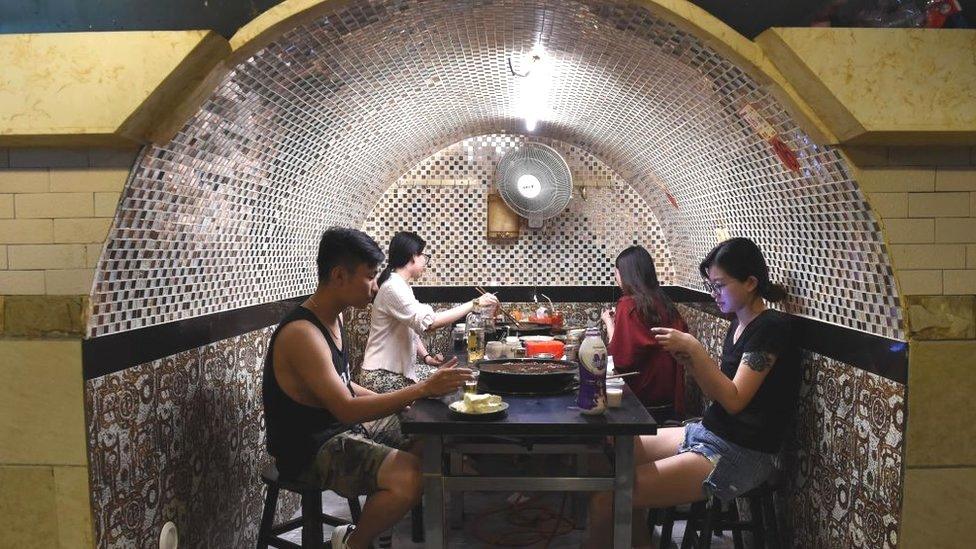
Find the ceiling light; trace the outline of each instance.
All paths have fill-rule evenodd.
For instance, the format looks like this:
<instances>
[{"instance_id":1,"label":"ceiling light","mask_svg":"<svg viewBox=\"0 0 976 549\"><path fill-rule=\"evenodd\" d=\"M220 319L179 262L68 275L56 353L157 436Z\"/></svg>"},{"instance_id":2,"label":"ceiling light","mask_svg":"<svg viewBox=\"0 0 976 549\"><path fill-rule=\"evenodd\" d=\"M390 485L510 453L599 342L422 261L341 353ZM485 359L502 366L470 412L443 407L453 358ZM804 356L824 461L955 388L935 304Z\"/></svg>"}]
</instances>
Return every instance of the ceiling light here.
<instances>
[{"instance_id":1,"label":"ceiling light","mask_svg":"<svg viewBox=\"0 0 976 549\"><path fill-rule=\"evenodd\" d=\"M548 118L548 98L552 87L553 73L553 67L545 51L541 45L536 45L533 49L522 57L519 63L519 71L515 69L511 57L509 61L509 67L512 75L520 77L518 110L521 117L525 119L526 131L532 132L536 129L538 121Z\"/></svg>"}]
</instances>

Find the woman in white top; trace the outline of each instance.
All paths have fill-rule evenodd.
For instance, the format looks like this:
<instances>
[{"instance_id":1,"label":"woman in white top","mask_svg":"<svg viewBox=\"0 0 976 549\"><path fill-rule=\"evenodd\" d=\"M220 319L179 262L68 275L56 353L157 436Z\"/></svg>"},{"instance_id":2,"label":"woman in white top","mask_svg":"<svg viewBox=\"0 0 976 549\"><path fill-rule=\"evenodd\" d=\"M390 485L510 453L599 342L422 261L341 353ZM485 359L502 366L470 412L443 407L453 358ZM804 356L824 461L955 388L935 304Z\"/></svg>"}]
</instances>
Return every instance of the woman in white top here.
<instances>
[{"instance_id":1,"label":"woman in white top","mask_svg":"<svg viewBox=\"0 0 976 549\"><path fill-rule=\"evenodd\" d=\"M390 242L387 266L381 274L378 282L380 287L372 305L370 330L358 384L383 394L426 379L435 368L456 365L457 358L445 362L442 354L430 355L419 337L423 333L453 324L471 311L475 302L484 307L495 307L499 302L493 294L485 294L476 299L447 310L436 312L428 305L420 303L408 284L422 275L430 260L430 255L423 252L426 242L413 232L398 232Z\"/></svg>"}]
</instances>

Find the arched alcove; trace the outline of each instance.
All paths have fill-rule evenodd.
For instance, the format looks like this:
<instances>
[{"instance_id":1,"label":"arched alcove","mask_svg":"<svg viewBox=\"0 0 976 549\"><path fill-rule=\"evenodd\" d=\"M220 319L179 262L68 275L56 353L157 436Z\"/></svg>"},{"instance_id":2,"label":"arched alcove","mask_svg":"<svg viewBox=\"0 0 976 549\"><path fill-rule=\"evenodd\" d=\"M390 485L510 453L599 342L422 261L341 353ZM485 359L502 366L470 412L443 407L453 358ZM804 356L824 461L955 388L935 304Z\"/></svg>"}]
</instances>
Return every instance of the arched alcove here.
<instances>
[{"instance_id":1,"label":"arched alcove","mask_svg":"<svg viewBox=\"0 0 976 549\"><path fill-rule=\"evenodd\" d=\"M692 35L653 15L646 5L591 2L546 3L380 2L346 6L290 29L232 69L210 97L169 144L148 147L134 168L96 275L90 336L98 336L290 297L312 290L311 259L317 232L333 223L359 226L382 192L417 161L460 139L490 132L523 132L519 94L525 80L512 75L508 65L541 44L551 60L553 75L546 111L534 135L570 142L600 157L632 185L655 211L673 248L677 284L698 288L697 260L716 242L716 229L754 238L766 249L776 277L787 283L796 297L786 305L792 312L878 335L900 339L903 334L894 281L878 225L837 151L814 143L765 87ZM796 154L800 169L791 171L738 112L749 104Z\"/></svg>"},{"instance_id":2,"label":"arched alcove","mask_svg":"<svg viewBox=\"0 0 976 549\"><path fill-rule=\"evenodd\" d=\"M698 262L722 234L750 236L765 249L775 277L791 289L787 311L826 324L889 339L904 339L898 296L880 228L841 155L829 146L818 145L752 67L742 67L694 33L662 16L661 2L466 2L428 1L326 2L314 16L280 21L251 49L241 45L238 58L200 108L169 142L145 147L131 172L95 276L88 333L93 340L205 318L303 296L314 289L314 252L321 229L333 224L360 227L398 178L439 151L465 139L496 133L559 142L598 159L627 185L656 221L670 258L670 283L699 290ZM175 358L162 358L88 381L90 460L99 540L145 539L168 513L178 513L197 481L221 485L227 528L218 531L195 522L190 529L213 544L249 541L255 494L247 476L262 457L260 408L255 387L268 329L253 331L230 344L214 340ZM806 392L807 421L801 428L803 473L821 469L815 455L890 435L869 466L901 471L904 386L823 356L810 356ZM537 129L527 133L521 96L527 80L511 73L538 46L545 51L554 73ZM856 512L897 532L897 500L900 476L865 481L870 506L845 511L844 524L856 529ZM872 400L888 401L895 412L878 420L855 405L838 406L845 428L826 438L816 426L825 407L856 400L861 389ZM146 489L151 475L159 476L158 510L141 523L121 526L117 515ZM158 408L112 423L114 393L134 390L133 399L148 393ZM810 515L829 515L833 501L811 482L802 501ZM723 322L695 308L686 309L699 331L714 344ZM212 480L201 463L220 463L222 450L237 451L238 471ZM810 543L832 539L834 528L810 519L802 533ZM167 443L157 434L140 444L138 438L157 421L191 448ZM855 464L825 456L830 474L856 478ZM226 405L236 412L202 431L193 423ZM842 398L821 382L836 375L846 380ZM185 487L175 486L179 470L195 479ZM891 546L897 541L890 533L880 533Z\"/></svg>"}]
</instances>

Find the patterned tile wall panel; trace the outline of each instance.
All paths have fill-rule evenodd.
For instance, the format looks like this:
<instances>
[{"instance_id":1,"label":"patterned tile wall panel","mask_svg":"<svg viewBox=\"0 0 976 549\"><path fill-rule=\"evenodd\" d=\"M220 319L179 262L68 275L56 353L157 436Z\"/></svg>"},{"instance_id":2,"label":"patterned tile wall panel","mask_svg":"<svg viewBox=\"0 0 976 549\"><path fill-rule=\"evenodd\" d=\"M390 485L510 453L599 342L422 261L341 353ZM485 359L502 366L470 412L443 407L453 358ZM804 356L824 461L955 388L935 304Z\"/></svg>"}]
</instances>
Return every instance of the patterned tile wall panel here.
<instances>
[{"instance_id":1,"label":"patterned tile wall panel","mask_svg":"<svg viewBox=\"0 0 976 549\"><path fill-rule=\"evenodd\" d=\"M636 192L607 166L587 152L569 144L547 139L537 140L558 150L568 162L576 185L599 185L586 188L586 200L576 193L564 213L546 221L542 230L523 229L518 241L502 243L488 241L485 236L487 223L487 196L492 188L495 167L504 154L526 142L525 136L496 134L470 138L448 147L429 157L398 180L381 198L362 227L386 249L396 231L409 230L416 232L428 242L427 251L435 256L431 267L418 283L424 285L558 285L581 286L614 284L612 265L617 254L628 246L638 243L651 251L661 283L670 284L674 277L669 250L661 228L650 208Z\"/></svg>"},{"instance_id":2,"label":"patterned tile wall panel","mask_svg":"<svg viewBox=\"0 0 976 549\"><path fill-rule=\"evenodd\" d=\"M241 547L254 546L265 496L259 472L269 458L266 450L260 388L263 359L272 328L267 328L87 381L85 391L89 448L90 477L96 540L98 548L157 547L160 529L165 522L172 521L178 526L181 547ZM283 493L279 505L279 520L290 516L298 507L297 498Z\"/></svg>"},{"instance_id":3,"label":"patterned tile wall panel","mask_svg":"<svg viewBox=\"0 0 976 549\"><path fill-rule=\"evenodd\" d=\"M808 351L803 360L804 374L798 406L795 434L785 459L790 497L781 502L793 547L863 548L868 549L897 547L901 502L906 400L905 386L857 368ZM691 330L715 356L719 354L729 323L695 307L678 305Z\"/></svg>"},{"instance_id":4,"label":"patterned tile wall panel","mask_svg":"<svg viewBox=\"0 0 976 549\"><path fill-rule=\"evenodd\" d=\"M814 144L768 90L698 39L653 15L645 5L607 0L378 0L335 4L339 10L289 30L232 69L172 142L147 148L131 174L95 278L90 335L98 336L310 293L314 285L313 255L320 230L334 223L360 227L383 193L418 162L447 146L471 136L522 131L520 97L530 84L510 73L507 65L540 44L551 59L553 82L535 134L568 143L601 159L637 192L654 212L670 248L677 284L698 287L697 263L714 243L716 227L756 239L769 255L774 277L790 286L795 297L785 305L792 312L888 337L902 338L901 314L888 257L877 222L837 150ZM745 103L752 105L797 155L800 169L792 172L738 114Z\"/></svg>"}]
</instances>

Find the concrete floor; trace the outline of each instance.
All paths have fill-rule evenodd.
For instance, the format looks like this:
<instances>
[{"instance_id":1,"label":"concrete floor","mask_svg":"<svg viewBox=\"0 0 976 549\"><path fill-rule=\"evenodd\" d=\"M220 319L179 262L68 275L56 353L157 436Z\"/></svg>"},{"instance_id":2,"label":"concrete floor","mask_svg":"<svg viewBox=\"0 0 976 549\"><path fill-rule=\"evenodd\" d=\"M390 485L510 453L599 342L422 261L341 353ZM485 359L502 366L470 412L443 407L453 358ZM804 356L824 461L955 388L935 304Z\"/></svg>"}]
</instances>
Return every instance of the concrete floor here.
<instances>
[{"instance_id":1,"label":"concrete floor","mask_svg":"<svg viewBox=\"0 0 976 549\"><path fill-rule=\"evenodd\" d=\"M553 536L547 545L546 534L551 532L556 520L536 520L536 527L518 526L515 522L532 522L540 516L538 511L524 511L520 514L505 512L513 508L507 500L513 494L504 492L480 493L466 493L464 506L465 510L464 528L450 530L448 535L450 548L501 547L529 547L536 548L547 547L554 549L579 548L583 538L583 529L575 529ZM393 533L393 547L400 549L423 549L423 543L413 543L410 538L410 516L396 524ZM348 518L349 510L345 500L331 492L324 492L323 497L323 511L331 515ZM534 501L554 516L558 516L562 499L561 494L544 494ZM712 547L716 549L729 549L734 546L730 535L721 538L713 537ZM523 545L489 543L489 537L509 536L513 543L522 539ZM674 524L674 541L679 545L684 533L684 522ZM299 544L302 530L298 529L282 537ZM567 496L563 516L573 518L572 498ZM330 540L332 528L326 527L325 541ZM660 531L658 526L654 539L655 547ZM529 543L532 538L539 540L534 543Z\"/></svg>"}]
</instances>

